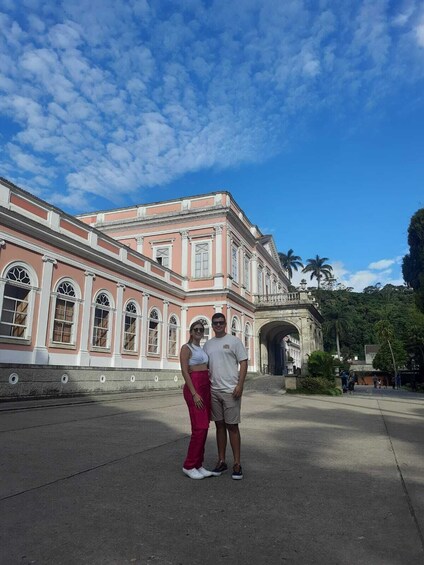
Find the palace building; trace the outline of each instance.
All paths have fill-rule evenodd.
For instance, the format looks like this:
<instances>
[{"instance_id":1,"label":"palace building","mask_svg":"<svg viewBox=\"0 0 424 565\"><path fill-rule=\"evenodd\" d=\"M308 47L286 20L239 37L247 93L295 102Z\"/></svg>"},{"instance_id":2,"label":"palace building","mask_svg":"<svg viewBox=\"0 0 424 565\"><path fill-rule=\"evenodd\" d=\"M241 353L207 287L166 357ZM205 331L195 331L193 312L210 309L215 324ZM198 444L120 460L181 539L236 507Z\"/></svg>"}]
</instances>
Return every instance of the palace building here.
<instances>
[{"instance_id":1,"label":"palace building","mask_svg":"<svg viewBox=\"0 0 424 565\"><path fill-rule=\"evenodd\" d=\"M201 320L205 327L205 340L212 335L211 316L220 311L227 317L228 330L242 340L249 354L249 373L286 374L292 372L294 350L298 370L306 367L307 355L322 347L321 315L313 298L305 291L289 292L289 279L280 264L273 238L262 233L246 216L229 192L224 191L73 216L66 213L0 177L0 394L1 398L154 389L181 386L183 381L179 369L179 348L188 338L188 328L193 321Z\"/></svg>"}]
</instances>

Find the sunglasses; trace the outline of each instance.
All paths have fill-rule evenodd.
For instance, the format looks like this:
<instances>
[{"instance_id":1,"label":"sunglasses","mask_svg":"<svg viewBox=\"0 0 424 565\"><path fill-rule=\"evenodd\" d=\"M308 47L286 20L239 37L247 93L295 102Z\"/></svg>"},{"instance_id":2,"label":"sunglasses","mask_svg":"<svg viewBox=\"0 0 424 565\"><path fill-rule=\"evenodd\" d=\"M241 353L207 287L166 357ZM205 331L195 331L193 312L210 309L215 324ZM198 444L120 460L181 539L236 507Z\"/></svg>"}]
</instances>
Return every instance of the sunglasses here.
<instances>
[{"instance_id":1,"label":"sunglasses","mask_svg":"<svg viewBox=\"0 0 424 565\"><path fill-rule=\"evenodd\" d=\"M202 326L201 328L199 327L197 328L193 328L193 331L196 332L204 333L204 329Z\"/></svg>"},{"instance_id":2,"label":"sunglasses","mask_svg":"<svg viewBox=\"0 0 424 565\"><path fill-rule=\"evenodd\" d=\"M212 325L216 326L217 325L225 325L226 322L224 321L214 321Z\"/></svg>"}]
</instances>

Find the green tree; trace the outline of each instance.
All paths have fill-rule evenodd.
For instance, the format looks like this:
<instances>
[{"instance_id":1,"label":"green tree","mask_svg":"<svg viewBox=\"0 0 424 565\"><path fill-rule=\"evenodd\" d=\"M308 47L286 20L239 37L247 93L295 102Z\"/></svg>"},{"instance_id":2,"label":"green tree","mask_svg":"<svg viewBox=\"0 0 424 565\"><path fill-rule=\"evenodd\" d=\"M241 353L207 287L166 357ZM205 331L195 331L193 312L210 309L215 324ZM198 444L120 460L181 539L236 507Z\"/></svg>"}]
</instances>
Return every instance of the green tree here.
<instances>
[{"instance_id":1,"label":"green tree","mask_svg":"<svg viewBox=\"0 0 424 565\"><path fill-rule=\"evenodd\" d=\"M419 210L412 216L408 231L408 235L409 253L404 256L402 268L404 279L415 291L415 298L417 306L424 313L424 208Z\"/></svg>"},{"instance_id":2,"label":"green tree","mask_svg":"<svg viewBox=\"0 0 424 565\"><path fill-rule=\"evenodd\" d=\"M320 283L322 278L328 279L331 276L333 269L331 265L325 262L329 259L325 257L321 258L317 254L315 258L306 259L308 264L301 270L305 273L311 273L310 279L316 278L317 280L318 289L320 289Z\"/></svg>"},{"instance_id":3,"label":"green tree","mask_svg":"<svg viewBox=\"0 0 424 565\"><path fill-rule=\"evenodd\" d=\"M383 370L390 373L392 368L395 376L396 376L398 368L404 365L407 357L405 348L402 342L395 336L395 332L393 326L386 320L380 320L375 325L376 333L381 345L377 354L373 361L374 368Z\"/></svg>"},{"instance_id":4,"label":"green tree","mask_svg":"<svg viewBox=\"0 0 424 565\"><path fill-rule=\"evenodd\" d=\"M337 356L340 360L341 356L340 337L347 334L350 328L352 315L351 314L347 300L343 299L342 300L334 301L325 314L324 327L328 334L335 339Z\"/></svg>"},{"instance_id":5,"label":"green tree","mask_svg":"<svg viewBox=\"0 0 424 565\"><path fill-rule=\"evenodd\" d=\"M282 266L287 272L290 280L292 279L293 273L293 268L296 272L299 267L303 268L302 260L300 256L294 255L293 249L289 249L287 253L280 252L278 253L280 262Z\"/></svg>"},{"instance_id":6,"label":"green tree","mask_svg":"<svg viewBox=\"0 0 424 565\"><path fill-rule=\"evenodd\" d=\"M308 370L309 374L313 377L319 377L331 380L334 379L334 368L335 366L333 358L329 353L321 351L314 351L309 355L308 362Z\"/></svg>"}]
</instances>

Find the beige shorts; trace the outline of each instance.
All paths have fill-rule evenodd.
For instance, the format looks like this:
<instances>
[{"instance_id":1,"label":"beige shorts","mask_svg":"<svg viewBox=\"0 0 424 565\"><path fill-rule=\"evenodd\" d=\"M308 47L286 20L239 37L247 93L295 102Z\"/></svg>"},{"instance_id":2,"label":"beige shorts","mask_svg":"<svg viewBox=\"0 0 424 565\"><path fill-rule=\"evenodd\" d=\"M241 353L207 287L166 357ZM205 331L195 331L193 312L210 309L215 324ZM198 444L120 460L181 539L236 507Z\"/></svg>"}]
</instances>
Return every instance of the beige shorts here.
<instances>
[{"instance_id":1,"label":"beige shorts","mask_svg":"<svg viewBox=\"0 0 424 565\"><path fill-rule=\"evenodd\" d=\"M238 424L241 420L240 413L241 415L241 397L237 399L233 398L232 393L211 390L211 419L214 421L225 421L226 424Z\"/></svg>"}]
</instances>

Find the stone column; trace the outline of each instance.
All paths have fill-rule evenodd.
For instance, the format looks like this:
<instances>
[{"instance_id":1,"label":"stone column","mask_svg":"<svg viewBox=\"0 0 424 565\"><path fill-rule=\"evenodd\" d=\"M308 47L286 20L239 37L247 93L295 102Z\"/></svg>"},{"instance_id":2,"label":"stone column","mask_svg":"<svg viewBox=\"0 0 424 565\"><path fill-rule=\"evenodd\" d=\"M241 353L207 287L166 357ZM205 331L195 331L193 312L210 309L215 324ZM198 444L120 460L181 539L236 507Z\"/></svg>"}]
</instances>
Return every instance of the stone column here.
<instances>
[{"instance_id":1,"label":"stone column","mask_svg":"<svg viewBox=\"0 0 424 565\"><path fill-rule=\"evenodd\" d=\"M256 253L255 252L252 256L251 263L251 283L252 293L253 295L258 294L258 262Z\"/></svg>"},{"instance_id":2,"label":"stone column","mask_svg":"<svg viewBox=\"0 0 424 565\"><path fill-rule=\"evenodd\" d=\"M163 299L163 310L162 317L163 321L162 326L162 332L161 355L161 368L164 368L166 364L168 354L167 350L168 332L168 321L169 301Z\"/></svg>"},{"instance_id":3,"label":"stone column","mask_svg":"<svg viewBox=\"0 0 424 565\"><path fill-rule=\"evenodd\" d=\"M224 288L224 279L222 259L223 259L223 236L222 238L223 230L223 225L217 225L214 227L216 236L215 239L215 265L214 284L214 288L219 289Z\"/></svg>"},{"instance_id":4,"label":"stone column","mask_svg":"<svg viewBox=\"0 0 424 565\"><path fill-rule=\"evenodd\" d=\"M186 343L188 338L188 326L187 317L188 307L186 306L182 306L181 309L181 344Z\"/></svg>"},{"instance_id":5,"label":"stone column","mask_svg":"<svg viewBox=\"0 0 424 565\"><path fill-rule=\"evenodd\" d=\"M48 364L49 354L48 356L47 341L47 330L52 281L53 269L54 265L58 262L53 258L45 255L42 257L43 263L43 267L38 317L35 344L33 355L33 364Z\"/></svg>"},{"instance_id":6,"label":"stone column","mask_svg":"<svg viewBox=\"0 0 424 565\"><path fill-rule=\"evenodd\" d=\"M181 275L185 278L188 274L188 254L189 246L188 231L184 231L179 232L181 233L181 243L182 247L181 256Z\"/></svg>"},{"instance_id":7,"label":"stone column","mask_svg":"<svg viewBox=\"0 0 424 565\"><path fill-rule=\"evenodd\" d=\"M143 252L143 247L144 237L142 236L137 236L136 239L136 249L141 255Z\"/></svg>"},{"instance_id":8,"label":"stone column","mask_svg":"<svg viewBox=\"0 0 424 565\"><path fill-rule=\"evenodd\" d=\"M6 285L5 281L0 281L0 305L3 305L3 302L5 283ZM1 255L1 250L6 244L5 240L1 239L0 240L0 253ZM1 313L0 311L0 315L1 317Z\"/></svg>"},{"instance_id":9,"label":"stone column","mask_svg":"<svg viewBox=\"0 0 424 565\"><path fill-rule=\"evenodd\" d=\"M125 285L121 283L117 283L116 315L115 325L114 342L112 361L112 367L121 367L122 365L121 347L122 343L123 317L123 297L125 288Z\"/></svg>"},{"instance_id":10,"label":"stone column","mask_svg":"<svg viewBox=\"0 0 424 565\"><path fill-rule=\"evenodd\" d=\"M92 296L93 282L95 278L95 274L86 270L85 275L84 293L83 302L83 309L81 322L80 345L78 356L78 365L83 366L90 366L90 356L89 351L90 347L89 343L90 335L90 323L92 307Z\"/></svg>"},{"instance_id":11,"label":"stone column","mask_svg":"<svg viewBox=\"0 0 424 565\"><path fill-rule=\"evenodd\" d=\"M150 295L143 291L142 315L141 326L141 346L140 351L141 353L139 366L144 368L146 360L147 343L148 337L148 303Z\"/></svg>"}]
</instances>

